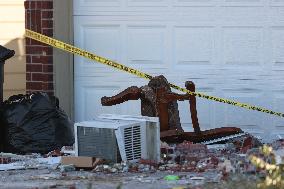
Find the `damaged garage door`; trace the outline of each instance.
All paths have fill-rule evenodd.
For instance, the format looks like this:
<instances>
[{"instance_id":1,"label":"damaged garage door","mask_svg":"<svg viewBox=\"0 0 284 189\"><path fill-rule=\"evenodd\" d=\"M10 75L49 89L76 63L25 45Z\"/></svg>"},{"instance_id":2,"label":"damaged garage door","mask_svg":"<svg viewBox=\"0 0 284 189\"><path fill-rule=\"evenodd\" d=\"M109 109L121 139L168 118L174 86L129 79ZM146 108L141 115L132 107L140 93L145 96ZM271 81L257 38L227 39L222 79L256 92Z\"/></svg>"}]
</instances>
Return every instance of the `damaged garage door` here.
<instances>
[{"instance_id":1,"label":"damaged garage door","mask_svg":"<svg viewBox=\"0 0 284 189\"><path fill-rule=\"evenodd\" d=\"M280 112L284 112L284 57L283 53L284 41L284 2L273 0L245 1L234 0L230 1L167 0L150 1L146 0L110 0L106 1L95 0L91 1L74 1L74 39L75 45L124 64L154 75L164 74L170 82L183 86L185 81L192 80L196 85L197 91L221 97L265 107ZM148 81L136 77L99 64L93 64L88 60L81 57L75 57L75 116L76 121L88 120L102 113L140 114L140 102L136 101L126 103L112 107L101 107L100 102L100 97L113 95L132 85L140 86L145 85ZM284 119L264 114L201 99L197 99L197 106L201 128L211 128L225 126L234 126L261 136L268 133L272 136L284 135ZM183 126L187 130L192 130L188 103L179 103L179 110Z\"/></svg>"}]
</instances>

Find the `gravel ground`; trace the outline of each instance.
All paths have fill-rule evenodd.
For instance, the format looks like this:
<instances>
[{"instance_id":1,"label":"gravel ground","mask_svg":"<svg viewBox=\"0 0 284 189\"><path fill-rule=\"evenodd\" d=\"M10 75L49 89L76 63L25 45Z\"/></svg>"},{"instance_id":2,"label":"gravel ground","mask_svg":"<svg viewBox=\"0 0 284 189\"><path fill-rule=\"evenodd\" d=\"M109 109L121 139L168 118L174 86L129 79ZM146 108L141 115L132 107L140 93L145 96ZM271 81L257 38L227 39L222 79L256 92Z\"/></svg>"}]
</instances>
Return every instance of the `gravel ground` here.
<instances>
[{"instance_id":1,"label":"gravel ground","mask_svg":"<svg viewBox=\"0 0 284 189\"><path fill-rule=\"evenodd\" d=\"M63 173L57 170L41 169L43 170L26 170L8 171L0 172L1 175L0 180L0 189L35 189L33 188L41 189L49 188L64 189L138 189L184 189L188 188L203 189L203 188L214 189L224 188L252 189L256 188L256 178L251 175L234 176L229 178L225 181L214 182L211 178L215 176L214 172L198 173L184 173L180 172L176 173L167 172L143 173L119 173L115 174L93 173L89 171L75 171ZM180 176L180 180L174 181L166 181L164 177L171 174L178 175ZM209 179L200 179L203 177Z\"/></svg>"}]
</instances>

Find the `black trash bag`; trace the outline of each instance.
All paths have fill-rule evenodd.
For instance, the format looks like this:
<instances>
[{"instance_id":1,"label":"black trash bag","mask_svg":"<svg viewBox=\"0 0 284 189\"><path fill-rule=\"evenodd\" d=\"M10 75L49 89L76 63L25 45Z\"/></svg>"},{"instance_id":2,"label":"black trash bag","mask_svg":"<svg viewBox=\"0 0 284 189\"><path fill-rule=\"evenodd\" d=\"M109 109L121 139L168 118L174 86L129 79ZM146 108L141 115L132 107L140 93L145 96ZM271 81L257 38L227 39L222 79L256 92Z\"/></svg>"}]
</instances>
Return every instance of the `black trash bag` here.
<instances>
[{"instance_id":1,"label":"black trash bag","mask_svg":"<svg viewBox=\"0 0 284 189\"><path fill-rule=\"evenodd\" d=\"M4 150L4 140L5 142L4 138L5 140L4 136L5 138L4 131L4 124L5 126L3 119L3 115L2 106L0 106L0 152L3 152Z\"/></svg>"},{"instance_id":2,"label":"black trash bag","mask_svg":"<svg viewBox=\"0 0 284 189\"><path fill-rule=\"evenodd\" d=\"M71 131L73 125L66 114L59 107L59 102L57 98L49 96L45 93L33 93L28 95L17 95L11 96L8 100L4 102L3 111L3 116L5 125L4 129L5 137L4 148L5 152L18 153L22 154L31 153L38 153L45 154L56 149L61 149L62 146L69 146L74 144L74 136L72 130Z\"/></svg>"}]
</instances>

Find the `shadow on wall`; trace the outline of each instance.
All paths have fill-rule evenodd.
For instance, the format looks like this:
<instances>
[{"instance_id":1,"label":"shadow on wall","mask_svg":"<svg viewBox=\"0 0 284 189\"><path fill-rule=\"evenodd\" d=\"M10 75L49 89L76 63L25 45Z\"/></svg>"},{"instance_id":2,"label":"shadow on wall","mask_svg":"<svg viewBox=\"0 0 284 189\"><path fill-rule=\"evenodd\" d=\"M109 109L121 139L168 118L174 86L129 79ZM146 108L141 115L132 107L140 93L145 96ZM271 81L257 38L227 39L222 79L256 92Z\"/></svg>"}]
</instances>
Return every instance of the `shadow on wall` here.
<instances>
[{"instance_id":1,"label":"shadow on wall","mask_svg":"<svg viewBox=\"0 0 284 189\"><path fill-rule=\"evenodd\" d=\"M9 49L11 49L15 51L15 56L6 61L4 69L5 70L4 79L4 87L3 85L4 91L4 99L6 99L10 96L15 94L19 94L22 93L23 95L26 91L26 67L25 46L25 41L24 37L19 37L21 38L16 38L3 45L5 47Z\"/></svg>"}]
</instances>

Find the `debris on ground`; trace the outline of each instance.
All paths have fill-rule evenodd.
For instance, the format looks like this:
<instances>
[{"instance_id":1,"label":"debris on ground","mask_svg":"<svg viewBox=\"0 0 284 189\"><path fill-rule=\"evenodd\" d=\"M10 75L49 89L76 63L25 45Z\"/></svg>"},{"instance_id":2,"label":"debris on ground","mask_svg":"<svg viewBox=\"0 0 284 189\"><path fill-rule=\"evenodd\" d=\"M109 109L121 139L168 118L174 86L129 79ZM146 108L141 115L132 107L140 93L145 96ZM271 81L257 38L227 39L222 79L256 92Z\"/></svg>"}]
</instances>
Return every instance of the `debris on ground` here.
<instances>
[{"instance_id":1,"label":"debris on ground","mask_svg":"<svg viewBox=\"0 0 284 189\"><path fill-rule=\"evenodd\" d=\"M190 187L209 188L217 183L221 186L233 182L241 178L244 179L241 175L246 175L251 179L253 179L255 183L264 178L262 171L254 166L250 161L248 157L252 155L261 156L261 152L259 149L259 141L250 135L246 135L234 140L230 140L223 144L214 144L210 145L200 144L196 144L186 141L180 144L171 144L161 143L161 161L157 162L152 160L142 159L138 162L129 162L113 163L99 158L83 157L76 157L72 155L73 147L65 147L60 151L53 151L45 155L36 154L24 155L19 155L8 153L0 153L0 170L10 171L14 178L24 182L33 181L44 181L49 186L63 179L67 182L63 186L69 187L71 182L79 188L80 184L85 183L84 187L98 178L108 178L109 184L117 185L120 183L127 188L134 185L137 188L147 188L147 184L151 185L153 184L159 186L158 188L172 188L177 187L186 188ZM279 160L278 163L282 163L284 156L284 141L276 141L270 145L274 148ZM23 175L33 172L41 171L43 173L38 175L33 174L24 181L14 175L14 171ZM6 184L0 180L0 187L5 189ZM62 152L67 148L70 153ZM140 187L139 183L144 183Z\"/></svg>"},{"instance_id":2,"label":"debris on ground","mask_svg":"<svg viewBox=\"0 0 284 189\"><path fill-rule=\"evenodd\" d=\"M80 168L91 169L95 167L100 163L98 162L103 162L103 159L99 158L91 157L85 157L81 156L77 157L73 156L62 156L61 160L61 164L64 165L69 165L71 164L75 166L73 167Z\"/></svg>"},{"instance_id":3,"label":"debris on ground","mask_svg":"<svg viewBox=\"0 0 284 189\"><path fill-rule=\"evenodd\" d=\"M175 175L168 175L164 177L164 180L171 181L175 181L180 179L179 176Z\"/></svg>"},{"instance_id":4,"label":"debris on ground","mask_svg":"<svg viewBox=\"0 0 284 189\"><path fill-rule=\"evenodd\" d=\"M117 187L124 188L147 188L153 185L158 186L155 188L197 188L201 189L206 188L219 188L214 184L225 185L230 185L240 180L246 183L246 179L251 178L255 184L266 178L266 171L256 166L254 161L251 161L251 157L258 157L263 159L263 162L271 163L276 162L277 167L283 164L284 156L284 143L283 139L277 140L270 144L270 149L274 149L274 156L264 156L260 146L263 145L261 141L252 135L247 134L243 134L237 137L224 140L220 143L209 144L195 143L191 141L184 141L180 143L168 143L160 141L160 137L152 132L160 133L157 126L153 127L154 123L149 121L145 123L145 129L151 125L153 126L148 138L141 135L145 140L146 149L150 146L154 149L148 150L144 150L146 154L150 152L151 156L136 156L134 152L134 147L138 144L132 134L125 136L131 139L129 143L119 142L117 138L122 136L129 130L120 133L116 132L112 147L116 152L115 156L112 154L113 159L107 159L106 156L91 157L78 155L80 150L77 145L84 146L88 152L90 145L85 146L81 139L76 137L76 142L72 147L73 141L73 137L70 138L70 130L67 130L67 135L66 143L59 138L66 135L60 135L60 134L51 140L47 135L41 135L39 141L35 140L39 136L36 129L33 133L31 128L20 124L12 126L10 128L22 128L21 132L22 136L30 136L21 138L20 135L14 136L8 135L10 139L10 146L15 145L11 149L16 150L23 148L15 153L0 153L0 169L1 173L0 182L0 188L22 188L16 183L32 188L47 188L61 186L61 188L113 188ZM133 159L119 157L122 152L121 149L125 149L125 153L133 152ZM81 133L88 142L93 135L87 136L85 130ZM119 121L104 120L103 123L119 123ZM64 124L54 128L54 132L63 127L68 126ZM105 142L95 144L101 144L100 149L105 151ZM38 94L37 98L46 100L44 95ZM46 101L49 105L53 104L57 104L56 101ZM157 143L154 146L149 145L151 141ZM30 103L25 96L24 103ZM142 118L135 117L136 123ZM17 101L16 105L21 105L22 101ZM32 135L27 135L27 128ZM21 97L16 97L13 99L24 99ZM31 149L34 144L36 149ZM4 182L9 177L9 182ZM92 146L92 150L98 146ZM242 175L248 175L244 179ZM102 154L104 151L97 151ZM103 180L105 183L98 183ZM125 123L135 122L127 121ZM108 183L111 187L107 187ZM36 151L39 153L32 153ZM111 161L114 159L118 161Z\"/></svg>"}]
</instances>

